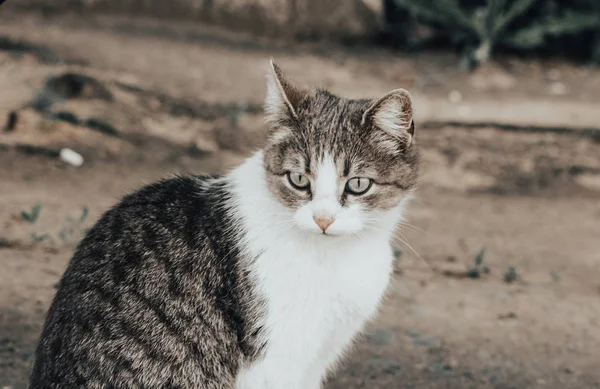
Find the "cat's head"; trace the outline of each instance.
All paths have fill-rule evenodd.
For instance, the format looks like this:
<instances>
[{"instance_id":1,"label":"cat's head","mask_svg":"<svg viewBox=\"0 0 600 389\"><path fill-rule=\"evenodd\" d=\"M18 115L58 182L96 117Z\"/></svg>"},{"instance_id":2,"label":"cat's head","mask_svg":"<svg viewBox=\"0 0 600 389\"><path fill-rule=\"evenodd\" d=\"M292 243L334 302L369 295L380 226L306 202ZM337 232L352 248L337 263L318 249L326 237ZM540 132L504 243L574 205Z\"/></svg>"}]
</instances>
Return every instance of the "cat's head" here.
<instances>
[{"instance_id":1,"label":"cat's head","mask_svg":"<svg viewBox=\"0 0 600 389\"><path fill-rule=\"evenodd\" d=\"M383 221L396 211L410 195L418 177L418 153L414 140L414 126L410 93L403 89L393 90L379 99L350 100L338 97L324 90L307 90L294 85L285 77L280 69L271 60L265 108L270 129L263 155L268 187L277 199L289 210L295 225L301 229L320 234L335 236L357 234L365 230L377 230Z\"/></svg>"}]
</instances>

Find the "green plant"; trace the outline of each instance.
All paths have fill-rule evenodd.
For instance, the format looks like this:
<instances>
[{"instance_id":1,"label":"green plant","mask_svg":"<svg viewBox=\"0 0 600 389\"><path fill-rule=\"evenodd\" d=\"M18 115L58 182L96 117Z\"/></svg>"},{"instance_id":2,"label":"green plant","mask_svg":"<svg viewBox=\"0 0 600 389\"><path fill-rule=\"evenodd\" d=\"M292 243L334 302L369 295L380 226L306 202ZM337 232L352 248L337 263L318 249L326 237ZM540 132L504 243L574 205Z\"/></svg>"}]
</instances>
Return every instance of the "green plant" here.
<instances>
[{"instance_id":1,"label":"green plant","mask_svg":"<svg viewBox=\"0 0 600 389\"><path fill-rule=\"evenodd\" d=\"M467 266L467 270L466 275L471 278L480 278L482 274L489 274L490 270L488 266L485 265L485 258L486 248L482 247L476 256L474 260L474 264Z\"/></svg>"},{"instance_id":2,"label":"green plant","mask_svg":"<svg viewBox=\"0 0 600 389\"><path fill-rule=\"evenodd\" d=\"M503 278L506 283L512 283L519 280L521 278L519 274L514 266L508 266Z\"/></svg>"},{"instance_id":3,"label":"green plant","mask_svg":"<svg viewBox=\"0 0 600 389\"><path fill-rule=\"evenodd\" d=\"M42 208L42 204L35 204L37 205L32 206L30 210L28 211L22 210L21 213L21 218L26 221L32 224L34 224L38 219Z\"/></svg>"},{"instance_id":4,"label":"green plant","mask_svg":"<svg viewBox=\"0 0 600 389\"><path fill-rule=\"evenodd\" d=\"M395 0L396 4L407 11L416 19L431 26L440 34L447 37L455 46L463 48L462 63L469 68L488 61L498 47L504 47L521 50L529 50L539 48L546 44L548 38L580 33L600 29L600 12L597 5L592 0L578 7L567 8L556 3L552 0L485 0L481 6L461 5L460 0Z\"/></svg>"}]
</instances>

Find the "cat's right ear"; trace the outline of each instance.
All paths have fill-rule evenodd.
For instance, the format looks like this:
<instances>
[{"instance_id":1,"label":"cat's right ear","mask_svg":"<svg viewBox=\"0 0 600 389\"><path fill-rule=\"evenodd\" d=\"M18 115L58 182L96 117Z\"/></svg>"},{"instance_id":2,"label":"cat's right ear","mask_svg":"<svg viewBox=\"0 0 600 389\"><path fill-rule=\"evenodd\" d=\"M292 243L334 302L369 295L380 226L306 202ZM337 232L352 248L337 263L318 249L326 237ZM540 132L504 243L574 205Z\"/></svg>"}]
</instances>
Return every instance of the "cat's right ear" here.
<instances>
[{"instance_id":1,"label":"cat's right ear","mask_svg":"<svg viewBox=\"0 0 600 389\"><path fill-rule=\"evenodd\" d=\"M273 59L270 59L269 71L267 75L267 93L265 101L265 107L266 117L269 122L277 123L285 119L298 119L297 108L300 102L306 95L307 92L295 86L287 80L281 69L274 63Z\"/></svg>"},{"instance_id":2,"label":"cat's right ear","mask_svg":"<svg viewBox=\"0 0 600 389\"><path fill-rule=\"evenodd\" d=\"M412 99L410 93L404 89L395 89L386 94L385 96L375 101L364 113L362 119L362 124L373 124L381 130L399 140L403 141L407 147L410 146L415 134L413 115Z\"/></svg>"}]
</instances>

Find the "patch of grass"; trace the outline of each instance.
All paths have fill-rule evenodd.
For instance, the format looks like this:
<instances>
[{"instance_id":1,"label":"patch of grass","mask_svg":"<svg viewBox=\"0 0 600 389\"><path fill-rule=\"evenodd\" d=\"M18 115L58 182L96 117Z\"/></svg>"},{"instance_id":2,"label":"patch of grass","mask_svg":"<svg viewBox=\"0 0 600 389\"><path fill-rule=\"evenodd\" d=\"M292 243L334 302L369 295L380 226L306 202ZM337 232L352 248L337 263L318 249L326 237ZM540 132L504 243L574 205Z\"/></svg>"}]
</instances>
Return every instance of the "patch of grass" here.
<instances>
[{"instance_id":1,"label":"patch of grass","mask_svg":"<svg viewBox=\"0 0 600 389\"><path fill-rule=\"evenodd\" d=\"M485 265L485 258L486 248L482 247L476 256L474 260L474 264L469 266L468 265L466 276L475 279L480 277L485 274L485 275L490 274L491 271L489 267Z\"/></svg>"},{"instance_id":2,"label":"patch of grass","mask_svg":"<svg viewBox=\"0 0 600 389\"><path fill-rule=\"evenodd\" d=\"M520 275L519 274L514 266L508 266L503 278L506 283L512 283L521 279Z\"/></svg>"},{"instance_id":3,"label":"patch of grass","mask_svg":"<svg viewBox=\"0 0 600 389\"><path fill-rule=\"evenodd\" d=\"M30 210L28 211L22 210L21 213L21 218L26 221L32 224L33 224L37 221L39 217L41 212L42 206L41 204L37 204L33 206L32 206Z\"/></svg>"},{"instance_id":4,"label":"patch of grass","mask_svg":"<svg viewBox=\"0 0 600 389\"><path fill-rule=\"evenodd\" d=\"M41 243L46 241L51 242L55 241L49 233L39 234L34 232L34 233L31 234L32 240L33 238L34 243Z\"/></svg>"},{"instance_id":5,"label":"patch of grass","mask_svg":"<svg viewBox=\"0 0 600 389\"><path fill-rule=\"evenodd\" d=\"M78 233L83 235L87 234L87 229L83 227L83 225L89 214L89 211L87 207L83 207L81 215L77 218L72 218L71 216L67 216L68 225L60 230L59 235L62 241L67 241Z\"/></svg>"}]
</instances>

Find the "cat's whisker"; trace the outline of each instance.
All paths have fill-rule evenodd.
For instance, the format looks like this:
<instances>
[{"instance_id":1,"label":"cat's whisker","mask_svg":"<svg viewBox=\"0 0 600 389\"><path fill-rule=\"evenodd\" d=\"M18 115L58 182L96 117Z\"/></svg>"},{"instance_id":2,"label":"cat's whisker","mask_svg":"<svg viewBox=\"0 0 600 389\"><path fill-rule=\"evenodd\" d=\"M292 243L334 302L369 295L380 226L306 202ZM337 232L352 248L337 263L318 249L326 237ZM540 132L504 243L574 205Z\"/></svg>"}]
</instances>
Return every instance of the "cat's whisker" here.
<instances>
[{"instance_id":1,"label":"cat's whisker","mask_svg":"<svg viewBox=\"0 0 600 389\"><path fill-rule=\"evenodd\" d=\"M410 195L411 200L419 201L420 202L424 205L432 205L433 202L430 200L425 199L419 196L412 194Z\"/></svg>"},{"instance_id":2,"label":"cat's whisker","mask_svg":"<svg viewBox=\"0 0 600 389\"><path fill-rule=\"evenodd\" d=\"M399 222L399 226L403 227L407 227L419 232L421 232L426 234L431 235L431 233L418 227L408 223L404 222Z\"/></svg>"},{"instance_id":3,"label":"cat's whisker","mask_svg":"<svg viewBox=\"0 0 600 389\"><path fill-rule=\"evenodd\" d=\"M412 224L408 223L404 221L399 221L398 224L399 226L406 227L410 228L416 231L428 234L432 234L430 232L422 229ZM380 221L378 220L379 219L366 217L365 220L364 218L365 223L377 223Z\"/></svg>"},{"instance_id":4,"label":"cat's whisker","mask_svg":"<svg viewBox=\"0 0 600 389\"><path fill-rule=\"evenodd\" d=\"M412 251L426 267L427 268L429 273L432 274L434 273L431 267L415 249L405 240L397 236L395 237L398 239Z\"/></svg>"},{"instance_id":5,"label":"cat's whisker","mask_svg":"<svg viewBox=\"0 0 600 389\"><path fill-rule=\"evenodd\" d=\"M396 243L399 243L409 248L419 259L425 266L428 270L429 273L433 274L433 271L430 266L414 248L406 241L406 237L399 232L397 232L403 236L401 237L395 234L391 235L390 239ZM387 231L381 229L375 225L366 223L365 225L373 230L378 232L387 233Z\"/></svg>"}]
</instances>

